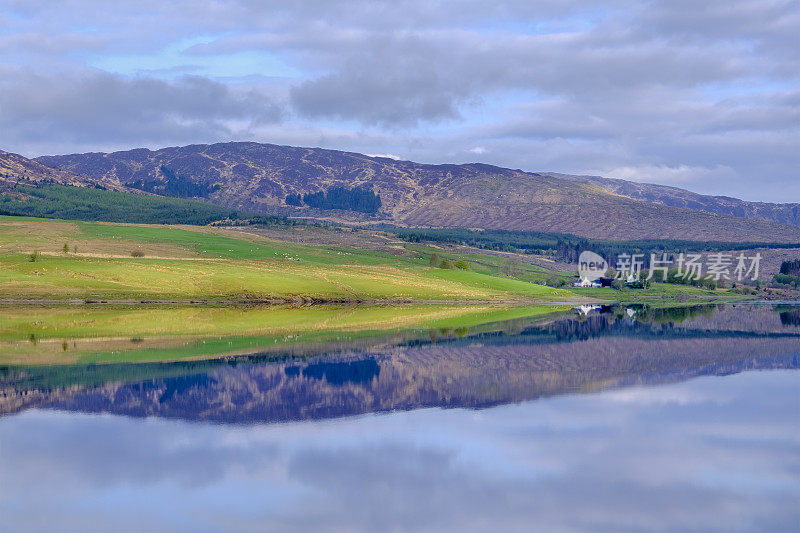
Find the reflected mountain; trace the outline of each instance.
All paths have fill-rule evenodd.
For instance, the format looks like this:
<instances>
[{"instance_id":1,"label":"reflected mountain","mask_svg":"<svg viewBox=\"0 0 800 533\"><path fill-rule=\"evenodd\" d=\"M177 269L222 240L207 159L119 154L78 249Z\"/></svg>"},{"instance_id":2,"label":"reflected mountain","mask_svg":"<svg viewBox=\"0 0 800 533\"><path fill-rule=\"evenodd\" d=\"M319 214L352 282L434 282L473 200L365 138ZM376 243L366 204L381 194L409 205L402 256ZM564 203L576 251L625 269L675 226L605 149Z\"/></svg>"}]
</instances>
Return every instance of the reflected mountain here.
<instances>
[{"instance_id":1,"label":"reflected mountain","mask_svg":"<svg viewBox=\"0 0 800 533\"><path fill-rule=\"evenodd\" d=\"M190 362L21 367L0 367L0 414L10 414L34 407L94 413L110 413L139 417L151 416L230 423L264 423L349 416L366 413L434 407L480 408L548 396L644 384L675 382L702 375L719 375L757 369L800 368L800 306L731 304L672 308L634 307L599 307L540 320L517 319L472 329L439 329L354 344L296 347L284 353L274 352Z\"/></svg>"}]
</instances>

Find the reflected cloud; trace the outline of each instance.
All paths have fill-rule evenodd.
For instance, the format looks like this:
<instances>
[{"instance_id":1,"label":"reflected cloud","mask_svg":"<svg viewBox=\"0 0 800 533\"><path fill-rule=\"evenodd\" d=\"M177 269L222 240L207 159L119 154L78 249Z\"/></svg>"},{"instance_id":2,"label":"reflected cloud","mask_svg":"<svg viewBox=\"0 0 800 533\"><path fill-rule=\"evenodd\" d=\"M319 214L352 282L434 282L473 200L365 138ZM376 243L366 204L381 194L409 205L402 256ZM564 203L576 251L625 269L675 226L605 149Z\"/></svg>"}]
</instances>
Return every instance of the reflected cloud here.
<instances>
[{"instance_id":1,"label":"reflected cloud","mask_svg":"<svg viewBox=\"0 0 800 533\"><path fill-rule=\"evenodd\" d=\"M636 387L631 396L706 397L702 403L616 401L617 391L561 397L496 407L485 411L432 409L323 421L247 426L211 425L159 419L139 419L34 410L1 419L0 513L11 530L29 529L44 517L56 519L63 530L97 531L138 527L150 530L210 530L249 531L419 529L509 530L586 531L789 531L798 524L800 488L796 468L800 443L799 372L781 370L702 378L658 387ZM119 510L138 505L149 511L133 516ZM86 502L91 502L92 524L86 521ZM33 512L33 494L40 512Z\"/></svg>"}]
</instances>

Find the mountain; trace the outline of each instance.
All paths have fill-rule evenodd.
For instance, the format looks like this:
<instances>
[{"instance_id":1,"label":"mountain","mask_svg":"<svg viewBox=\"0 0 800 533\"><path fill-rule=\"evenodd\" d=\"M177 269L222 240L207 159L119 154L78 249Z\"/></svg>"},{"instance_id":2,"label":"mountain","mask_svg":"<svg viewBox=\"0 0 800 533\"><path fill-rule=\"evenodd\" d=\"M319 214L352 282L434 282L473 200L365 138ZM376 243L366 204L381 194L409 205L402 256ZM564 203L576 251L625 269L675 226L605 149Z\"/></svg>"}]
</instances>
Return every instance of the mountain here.
<instances>
[{"instance_id":1,"label":"mountain","mask_svg":"<svg viewBox=\"0 0 800 533\"><path fill-rule=\"evenodd\" d=\"M7 152L0 150L0 190L6 190L17 185L37 186L47 184L54 184L84 187L99 187L111 190L130 190L114 179L110 179L102 176L96 177L90 177L73 173L66 170L58 170L17 154Z\"/></svg>"},{"instance_id":2,"label":"mountain","mask_svg":"<svg viewBox=\"0 0 800 533\"><path fill-rule=\"evenodd\" d=\"M763 219L783 224L800 225L800 203L787 203L783 204L745 201L733 197L705 195L670 186L633 182L626 180L596 176L574 175L546 173L550 176L576 181L581 181L597 185L612 193L634 199L676 207L682 207L750 219Z\"/></svg>"},{"instance_id":3,"label":"mountain","mask_svg":"<svg viewBox=\"0 0 800 533\"><path fill-rule=\"evenodd\" d=\"M303 148L244 142L166 148L157 150L139 149L110 153L92 153L39 157L37 161L53 168L86 175L101 182L110 182L151 191L186 191L225 207L262 212L286 210L313 217L336 216L414 226L453 227L570 233L592 238L624 240L636 238L772 242L800 242L800 227L656 203L619 194L590 181L570 179L555 175L525 172L482 164L431 165L317 148ZM381 209L371 217L345 212L330 212L288 205L286 197L299 204L297 196L338 188L369 187L380 196Z\"/></svg>"}]
</instances>

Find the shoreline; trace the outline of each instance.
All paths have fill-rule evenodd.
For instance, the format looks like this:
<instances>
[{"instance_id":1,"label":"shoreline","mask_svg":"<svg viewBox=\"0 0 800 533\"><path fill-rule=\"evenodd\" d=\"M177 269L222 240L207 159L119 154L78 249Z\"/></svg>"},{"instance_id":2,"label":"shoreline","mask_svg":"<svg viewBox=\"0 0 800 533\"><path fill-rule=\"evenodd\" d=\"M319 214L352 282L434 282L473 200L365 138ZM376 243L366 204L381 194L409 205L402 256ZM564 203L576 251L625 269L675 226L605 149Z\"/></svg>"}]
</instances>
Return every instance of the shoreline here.
<instances>
[{"instance_id":1,"label":"shoreline","mask_svg":"<svg viewBox=\"0 0 800 533\"><path fill-rule=\"evenodd\" d=\"M193 299L141 299L137 298L119 299L93 298L52 299L42 298L0 298L0 306L33 306L66 305L76 306L85 305L108 305L141 306L158 305L204 306L246 306L250 305L271 306L294 305L308 306L337 305L373 305L377 306L438 305L457 306L489 305L508 306L606 304L616 302L589 298L549 300L512 298L514 299L467 300L433 299L422 300L414 299L333 298L300 297L296 298L212 299L197 298Z\"/></svg>"},{"instance_id":2,"label":"shoreline","mask_svg":"<svg viewBox=\"0 0 800 533\"><path fill-rule=\"evenodd\" d=\"M286 298L212 299L202 298L176 299L138 298L75 298L63 299L41 298L0 298L0 307L17 306L104 306L157 306L161 305L176 306L284 306L288 305L305 306L343 305L350 306L405 306L412 305L483 306L489 305L518 307L536 305L597 305L663 303L670 301L677 305L689 305L703 303L778 303L782 301L774 300L739 298L694 298L677 300L655 296L650 298L639 298L632 300L608 300L593 298L566 298L551 300L517 298L473 300L439 299L416 299L330 298L308 297ZM796 300L785 300L790 303Z\"/></svg>"}]
</instances>

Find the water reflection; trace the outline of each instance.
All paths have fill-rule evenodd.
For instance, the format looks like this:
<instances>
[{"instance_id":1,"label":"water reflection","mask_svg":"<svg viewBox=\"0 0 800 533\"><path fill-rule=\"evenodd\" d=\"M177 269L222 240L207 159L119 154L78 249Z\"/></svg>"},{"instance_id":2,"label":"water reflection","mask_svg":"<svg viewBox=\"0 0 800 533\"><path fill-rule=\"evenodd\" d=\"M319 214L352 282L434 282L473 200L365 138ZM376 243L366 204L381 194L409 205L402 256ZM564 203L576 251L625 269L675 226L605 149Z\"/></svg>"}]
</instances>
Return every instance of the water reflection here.
<instances>
[{"instance_id":1,"label":"water reflection","mask_svg":"<svg viewBox=\"0 0 800 533\"><path fill-rule=\"evenodd\" d=\"M481 410L430 409L311 422L241 426L36 410L0 419L0 529L11 531L317 531L321 530L664 531L796 531L800 523L798 453L800 446L800 372L778 370L694 379L680 383L557 397Z\"/></svg>"},{"instance_id":2,"label":"water reflection","mask_svg":"<svg viewBox=\"0 0 800 533\"><path fill-rule=\"evenodd\" d=\"M0 367L0 413L11 414L35 407L75 411L243 423L273 422L331 418L367 413L437 407L479 408L574 392L584 392L642 384L657 384L681 381L694 376L728 374L750 369L798 368L800 364L800 329L797 306L736 305L692 306L665 309L648 306L595 307L540 320L520 319L469 328L448 328L392 334L390 338L306 345L223 359L190 362L21 367Z\"/></svg>"}]
</instances>

